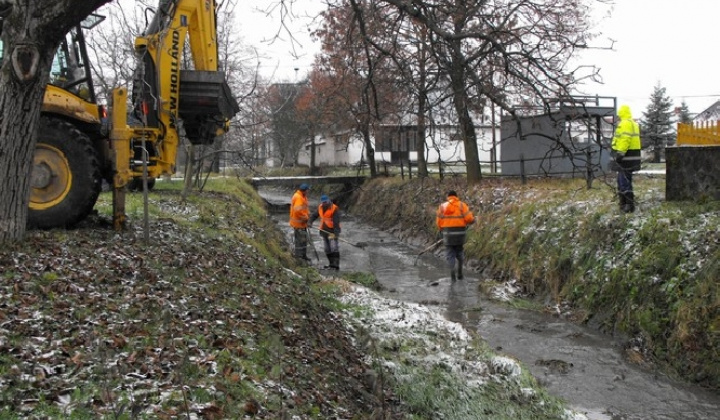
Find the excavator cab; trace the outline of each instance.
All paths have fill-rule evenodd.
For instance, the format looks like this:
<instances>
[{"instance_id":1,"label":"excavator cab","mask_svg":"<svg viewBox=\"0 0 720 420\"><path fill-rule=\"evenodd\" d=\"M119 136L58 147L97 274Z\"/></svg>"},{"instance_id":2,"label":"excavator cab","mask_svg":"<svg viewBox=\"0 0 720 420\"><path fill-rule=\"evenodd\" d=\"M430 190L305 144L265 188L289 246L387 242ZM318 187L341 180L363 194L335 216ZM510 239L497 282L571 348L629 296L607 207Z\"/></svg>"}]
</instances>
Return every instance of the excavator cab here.
<instances>
[{"instance_id":1,"label":"excavator cab","mask_svg":"<svg viewBox=\"0 0 720 420\"><path fill-rule=\"evenodd\" d=\"M103 21L105 17L98 14L91 14L79 25L69 31L56 52L50 74L50 84L66 90L89 102L95 103L96 101L92 78L92 74L85 41L84 31L92 29Z\"/></svg>"}]
</instances>

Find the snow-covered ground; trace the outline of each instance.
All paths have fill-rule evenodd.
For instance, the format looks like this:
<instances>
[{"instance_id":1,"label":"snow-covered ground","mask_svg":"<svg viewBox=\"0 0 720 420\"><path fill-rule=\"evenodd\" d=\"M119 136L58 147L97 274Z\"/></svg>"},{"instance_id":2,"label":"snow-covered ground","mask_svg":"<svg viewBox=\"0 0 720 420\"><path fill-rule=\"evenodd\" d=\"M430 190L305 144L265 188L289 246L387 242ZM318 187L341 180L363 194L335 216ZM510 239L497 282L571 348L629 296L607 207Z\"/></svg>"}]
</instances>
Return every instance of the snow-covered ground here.
<instances>
[{"instance_id":1,"label":"snow-covered ground","mask_svg":"<svg viewBox=\"0 0 720 420\"><path fill-rule=\"evenodd\" d=\"M516 393L519 399L527 404L549 404L528 379L521 365L515 359L494 354L471 335L461 324L449 321L433 307L387 299L368 289L357 285L348 285L341 300L347 304L368 309L359 313L353 309L346 310L345 318L351 330L363 329L371 338L373 348L394 348L389 359L386 354L368 349L369 364L379 364L394 374L396 379L410 381L415 380L407 375L407 370L402 368L403 361L411 360L416 371L428 373L438 366L449 373L453 381L470 390L480 388L491 382L495 385L499 384ZM564 418L570 420L588 420L585 415L564 408ZM461 410L455 407L454 412ZM442 413L437 414L443 419Z\"/></svg>"}]
</instances>

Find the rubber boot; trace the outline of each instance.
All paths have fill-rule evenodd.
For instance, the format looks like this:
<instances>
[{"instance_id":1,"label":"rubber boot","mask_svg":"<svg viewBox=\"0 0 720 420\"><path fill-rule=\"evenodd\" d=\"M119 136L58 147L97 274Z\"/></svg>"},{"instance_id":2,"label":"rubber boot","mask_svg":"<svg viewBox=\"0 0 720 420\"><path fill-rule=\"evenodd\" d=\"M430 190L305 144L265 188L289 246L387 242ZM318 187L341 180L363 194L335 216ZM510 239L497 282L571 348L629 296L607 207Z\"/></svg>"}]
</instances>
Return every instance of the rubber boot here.
<instances>
[{"instance_id":1,"label":"rubber boot","mask_svg":"<svg viewBox=\"0 0 720 420\"><path fill-rule=\"evenodd\" d=\"M460 281L461 280L464 278L463 273L463 260L459 258L458 263L457 277Z\"/></svg>"},{"instance_id":2,"label":"rubber boot","mask_svg":"<svg viewBox=\"0 0 720 420\"><path fill-rule=\"evenodd\" d=\"M626 203L626 199L625 194L621 193L618 193L619 202L619 206L620 210L624 212L625 210Z\"/></svg>"},{"instance_id":3,"label":"rubber boot","mask_svg":"<svg viewBox=\"0 0 720 420\"><path fill-rule=\"evenodd\" d=\"M628 213L629 211L631 213L635 211L635 205L634 192L630 192L626 193L626 205L628 209Z\"/></svg>"},{"instance_id":4,"label":"rubber boot","mask_svg":"<svg viewBox=\"0 0 720 420\"><path fill-rule=\"evenodd\" d=\"M451 281L456 281L456 274L454 269L452 269L451 272Z\"/></svg>"},{"instance_id":5,"label":"rubber boot","mask_svg":"<svg viewBox=\"0 0 720 420\"><path fill-rule=\"evenodd\" d=\"M330 267L336 270L339 270L340 253L338 252L336 252L331 254L332 256Z\"/></svg>"},{"instance_id":6,"label":"rubber boot","mask_svg":"<svg viewBox=\"0 0 720 420\"><path fill-rule=\"evenodd\" d=\"M333 253L326 253L326 256L328 260L328 265L324 265L326 266L322 267L326 269L333 268Z\"/></svg>"}]
</instances>

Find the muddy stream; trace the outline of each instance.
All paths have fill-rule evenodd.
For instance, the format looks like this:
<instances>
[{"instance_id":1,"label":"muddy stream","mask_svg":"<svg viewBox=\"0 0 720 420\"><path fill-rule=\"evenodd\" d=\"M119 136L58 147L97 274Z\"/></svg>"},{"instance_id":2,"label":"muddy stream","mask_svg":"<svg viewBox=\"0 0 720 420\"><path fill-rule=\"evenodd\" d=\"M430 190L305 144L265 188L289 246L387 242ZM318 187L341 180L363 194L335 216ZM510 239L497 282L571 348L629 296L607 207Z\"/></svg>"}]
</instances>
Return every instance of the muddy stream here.
<instances>
[{"instance_id":1,"label":"muddy stream","mask_svg":"<svg viewBox=\"0 0 720 420\"><path fill-rule=\"evenodd\" d=\"M430 253L417 257L421 249L405 244L389 233L379 231L348 216L343 219L340 271L372 272L385 289L381 294L392 299L433 305L441 309L449 320L461 323L466 329L477 332L496 352L516 358L553 394L565 400L571 408L586 415L590 420L720 420L720 396L716 393L673 380L660 373L629 362L624 356L622 344L611 336L601 334L595 330L571 323L553 315L515 309L482 295L478 287L480 280L477 273L466 270L464 279L451 282L439 249L437 255ZM316 267L327 265L320 237L313 232L314 246L319 256L318 262L311 247L307 253ZM288 205L289 196L261 190L260 194L272 205ZM272 216L292 244L292 234L287 222L287 212L281 211Z\"/></svg>"}]
</instances>

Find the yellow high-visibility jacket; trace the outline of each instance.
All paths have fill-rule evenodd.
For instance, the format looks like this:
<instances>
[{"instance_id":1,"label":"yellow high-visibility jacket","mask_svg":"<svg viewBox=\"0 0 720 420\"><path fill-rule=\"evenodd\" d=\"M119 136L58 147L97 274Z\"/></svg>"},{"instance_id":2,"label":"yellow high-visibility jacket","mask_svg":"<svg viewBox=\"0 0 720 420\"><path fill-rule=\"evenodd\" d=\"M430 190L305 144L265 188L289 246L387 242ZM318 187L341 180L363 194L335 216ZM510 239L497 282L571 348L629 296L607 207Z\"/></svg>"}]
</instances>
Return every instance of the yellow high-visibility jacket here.
<instances>
[{"instance_id":1,"label":"yellow high-visibility jacket","mask_svg":"<svg viewBox=\"0 0 720 420\"><path fill-rule=\"evenodd\" d=\"M620 165L624 171L636 171L641 169L641 148L640 131L639 126L632 118L631 110L626 104L619 108L618 114L620 121L616 128L612 143L613 156Z\"/></svg>"}]
</instances>

